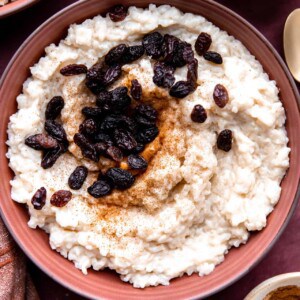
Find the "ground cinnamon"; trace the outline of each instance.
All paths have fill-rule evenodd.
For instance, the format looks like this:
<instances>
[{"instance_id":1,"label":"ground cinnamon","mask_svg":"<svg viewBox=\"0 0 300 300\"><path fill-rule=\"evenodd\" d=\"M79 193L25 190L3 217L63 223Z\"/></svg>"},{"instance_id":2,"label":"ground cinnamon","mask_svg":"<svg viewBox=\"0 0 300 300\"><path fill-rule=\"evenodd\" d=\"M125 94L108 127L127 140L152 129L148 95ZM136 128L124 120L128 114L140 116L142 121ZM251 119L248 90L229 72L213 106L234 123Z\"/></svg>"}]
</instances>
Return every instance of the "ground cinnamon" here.
<instances>
[{"instance_id":1,"label":"ground cinnamon","mask_svg":"<svg viewBox=\"0 0 300 300\"><path fill-rule=\"evenodd\" d=\"M267 295L265 296L263 300L299 300L300 298L300 287L298 287L294 285L288 285L290 286L286 286L280 287L275 290L274 290Z\"/></svg>"}]
</instances>

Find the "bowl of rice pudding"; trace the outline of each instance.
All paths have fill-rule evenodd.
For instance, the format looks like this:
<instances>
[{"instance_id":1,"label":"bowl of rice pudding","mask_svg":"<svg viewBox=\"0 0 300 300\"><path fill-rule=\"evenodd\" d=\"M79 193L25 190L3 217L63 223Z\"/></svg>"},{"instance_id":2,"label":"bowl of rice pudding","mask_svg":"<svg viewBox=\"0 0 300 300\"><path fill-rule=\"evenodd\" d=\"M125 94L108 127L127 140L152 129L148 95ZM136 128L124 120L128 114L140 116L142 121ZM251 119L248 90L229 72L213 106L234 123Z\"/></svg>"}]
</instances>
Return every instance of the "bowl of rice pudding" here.
<instances>
[{"instance_id":1,"label":"bowl of rice pudding","mask_svg":"<svg viewBox=\"0 0 300 300\"><path fill-rule=\"evenodd\" d=\"M10 15L15 13L28 7L32 5L38 1L39 0L1 0L0 3L0 18L3 18Z\"/></svg>"},{"instance_id":2,"label":"bowl of rice pudding","mask_svg":"<svg viewBox=\"0 0 300 300\"><path fill-rule=\"evenodd\" d=\"M161 299L168 297L182 299L208 296L231 284L242 276L264 256L284 229L296 205L300 168L297 163L299 154L298 130L300 126L297 89L282 60L266 40L247 22L221 5L207 1L193 1L187 6L184 1L173 1L171 7L160 2L128 1L125 7L113 1L102 3L92 0L75 3L51 18L29 37L13 58L1 81L1 105L4 116L1 121L1 170L3 174L1 212L6 225L23 250L40 268L57 281L82 295L92 298L106 298L137 299L142 297Z\"/></svg>"}]
</instances>

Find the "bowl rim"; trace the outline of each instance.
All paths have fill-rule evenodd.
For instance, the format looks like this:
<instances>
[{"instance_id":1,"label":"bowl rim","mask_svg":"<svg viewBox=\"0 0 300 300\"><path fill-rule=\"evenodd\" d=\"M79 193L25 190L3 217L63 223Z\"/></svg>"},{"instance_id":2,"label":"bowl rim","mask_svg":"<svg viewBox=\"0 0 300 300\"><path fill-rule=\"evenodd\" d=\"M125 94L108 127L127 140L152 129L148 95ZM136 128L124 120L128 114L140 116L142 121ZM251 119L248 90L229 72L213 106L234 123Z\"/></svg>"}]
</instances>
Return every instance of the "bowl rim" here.
<instances>
[{"instance_id":1,"label":"bowl rim","mask_svg":"<svg viewBox=\"0 0 300 300\"><path fill-rule=\"evenodd\" d=\"M3 5L5 6L0 7L0 19L18 12L32 5L41 0L18 0L13 2Z\"/></svg>"},{"instance_id":2,"label":"bowl rim","mask_svg":"<svg viewBox=\"0 0 300 300\"><path fill-rule=\"evenodd\" d=\"M223 10L234 18L243 23L265 44L272 53L284 72L288 80L296 100L297 100L298 114L300 111L300 97L298 89L294 80L287 66L277 51L264 35L249 22L238 14L227 7L219 3L212 0L201 0L219 8ZM300 178L298 178L297 190L289 211L286 217L277 233L261 255L256 260L250 267L243 270L237 274L235 278L211 290L205 294L201 294L201 298L210 296L222 290L236 282L240 279L261 262L261 261L271 249L278 240L288 224L296 209L300 196ZM48 270L46 266L40 264L23 245L18 239L3 212L0 205L0 215L10 233L21 249L32 262L52 279L66 288L71 290L81 296L91 298L95 298L95 296L87 291L79 290L73 284L69 284L66 280L62 280L56 277L52 271ZM26 39L21 45L10 60L3 73L0 80L0 91L2 87L6 76L15 60L35 35L44 29L45 26L69 10L89 0L79 0L61 9L36 28ZM196 294L192 299L198 299ZM96 299L106 299L100 296ZM174 5L171 3L164 3L168 5ZM29 0L33 2L37 0Z\"/></svg>"}]
</instances>

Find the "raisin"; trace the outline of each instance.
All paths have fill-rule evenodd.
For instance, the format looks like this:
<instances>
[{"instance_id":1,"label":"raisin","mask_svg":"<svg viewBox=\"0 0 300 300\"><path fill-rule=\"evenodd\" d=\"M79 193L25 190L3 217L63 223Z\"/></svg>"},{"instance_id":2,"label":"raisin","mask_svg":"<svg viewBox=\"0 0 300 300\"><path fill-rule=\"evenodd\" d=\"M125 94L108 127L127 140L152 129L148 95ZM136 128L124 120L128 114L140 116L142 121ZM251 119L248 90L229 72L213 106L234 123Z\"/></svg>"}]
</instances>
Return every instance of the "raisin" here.
<instances>
[{"instance_id":1,"label":"raisin","mask_svg":"<svg viewBox=\"0 0 300 300\"><path fill-rule=\"evenodd\" d=\"M187 43L185 43L184 46L182 54L183 59L187 64L192 62L194 59L194 54L191 44Z\"/></svg>"},{"instance_id":2,"label":"raisin","mask_svg":"<svg viewBox=\"0 0 300 300\"><path fill-rule=\"evenodd\" d=\"M74 136L74 141L76 145L80 147L83 156L92 160L96 162L98 162L99 158L98 154L95 148L84 135L80 133L76 133Z\"/></svg>"},{"instance_id":3,"label":"raisin","mask_svg":"<svg viewBox=\"0 0 300 300\"><path fill-rule=\"evenodd\" d=\"M108 148L106 152L108 155L110 157L115 161L119 162L123 160L123 153L121 149L115 146L112 146L108 147Z\"/></svg>"},{"instance_id":4,"label":"raisin","mask_svg":"<svg viewBox=\"0 0 300 300\"><path fill-rule=\"evenodd\" d=\"M156 62L154 65L154 72L153 81L157 86L165 88L169 88L174 84L175 80L174 74L175 70L176 69L171 66L169 66L162 62Z\"/></svg>"},{"instance_id":5,"label":"raisin","mask_svg":"<svg viewBox=\"0 0 300 300\"><path fill-rule=\"evenodd\" d=\"M156 110L151 106L149 105L141 104L137 106L136 105L134 112L134 117L138 124L143 125L150 126L154 125L157 119L158 114Z\"/></svg>"},{"instance_id":6,"label":"raisin","mask_svg":"<svg viewBox=\"0 0 300 300\"><path fill-rule=\"evenodd\" d=\"M188 81L178 81L172 86L169 92L170 96L177 98L183 98L190 94L193 90L194 92L194 86Z\"/></svg>"},{"instance_id":7,"label":"raisin","mask_svg":"<svg viewBox=\"0 0 300 300\"><path fill-rule=\"evenodd\" d=\"M204 53L208 51L209 47L211 46L212 40L210 35L204 32L201 32L198 37L195 43L195 49L198 55L200 56L204 55Z\"/></svg>"},{"instance_id":8,"label":"raisin","mask_svg":"<svg viewBox=\"0 0 300 300\"><path fill-rule=\"evenodd\" d=\"M61 69L60 68L60 73L64 76L69 76L83 74L87 73L87 67L85 65L81 64L71 64L66 66Z\"/></svg>"},{"instance_id":9,"label":"raisin","mask_svg":"<svg viewBox=\"0 0 300 300\"><path fill-rule=\"evenodd\" d=\"M217 141L217 145L218 149L220 149L226 152L230 151L232 146L232 142L233 136L232 131L228 129L224 129L226 130L221 131L218 136Z\"/></svg>"},{"instance_id":10,"label":"raisin","mask_svg":"<svg viewBox=\"0 0 300 300\"><path fill-rule=\"evenodd\" d=\"M128 107L131 103L131 99L128 95L128 91L127 87L123 86L120 86L111 91L112 98L111 99L111 108L114 112L118 111L122 111Z\"/></svg>"},{"instance_id":11,"label":"raisin","mask_svg":"<svg viewBox=\"0 0 300 300\"><path fill-rule=\"evenodd\" d=\"M25 144L30 147L36 150L43 150L56 148L58 145L58 144L57 140L56 140L50 136L45 134L36 134L30 136L25 139Z\"/></svg>"},{"instance_id":12,"label":"raisin","mask_svg":"<svg viewBox=\"0 0 300 300\"><path fill-rule=\"evenodd\" d=\"M141 152L145 149L145 145L142 143L137 143L137 145L131 152L131 153L136 154L140 153Z\"/></svg>"},{"instance_id":13,"label":"raisin","mask_svg":"<svg viewBox=\"0 0 300 300\"><path fill-rule=\"evenodd\" d=\"M122 72L121 65L113 65L108 68L104 74L103 78L103 82L105 86L109 86L110 85L114 82L120 77Z\"/></svg>"},{"instance_id":14,"label":"raisin","mask_svg":"<svg viewBox=\"0 0 300 300\"><path fill-rule=\"evenodd\" d=\"M88 70L86 76L87 80L94 81L100 81L102 80L103 72L103 64L104 63L100 62L95 64L89 69Z\"/></svg>"},{"instance_id":15,"label":"raisin","mask_svg":"<svg viewBox=\"0 0 300 300\"><path fill-rule=\"evenodd\" d=\"M198 70L198 60L196 59L194 59L188 63L187 66L187 80L190 84L193 91L197 88Z\"/></svg>"},{"instance_id":16,"label":"raisin","mask_svg":"<svg viewBox=\"0 0 300 300\"><path fill-rule=\"evenodd\" d=\"M47 169L52 167L60 156L65 152L66 152L65 146L63 144L59 144L59 145L57 148L49 150L45 152L43 157L41 163L42 168Z\"/></svg>"},{"instance_id":17,"label":"raisin","mask_svg":"<svg viewBox=\"0 0 300 300\"><path fill-rule=\"evenodd\" d=\"M113 182L116 189L124 190L130 188L133 184L135 180L135 179L130 172L127 171L120 168L111 168L106 172L106 176L110 178Z\"/></svg>"},{"instance_id":18,"label":"raisin","mask_svg":"<svg viewBox=\"0 0 300 300\"><path fill-rule=\"evenodd\" d=\"M90 118L96 120L98 120L102 118L103 114L102 109L98 107L85 107L82 109L82 113L85 117Z\"/></svg>"},{"instance_id":19,"label":"raisin","mask_svg":"<svg viewBox=\"0 0 300 300\"><path fill-rule=\"evenodd\" d=\"M190 58L191 53L193 59L193 52L190 44L187 43L182 41L176 37L172 35L166 34L164 37L164 41L162 47L163 59L165 63L170 65L176 68L179 67L183 67Z\"/></svg>"},{"instance_id":20,"label":"raisin","mask_svg":"<svg viewBox=\"0 0 300 300\"><path fill-rule=\"evenodd\" d=\"M109 135L102 132L98 132L93 138L95 142L104 142L108 144L109 145L113 145L113 142L110 136Z\"/></svg>"},{"instance_id":21,"label":"raisin","mask_svg":"<svg viewBox=\"0 0 300 300\"><path fill-rule=\"evenodd\" d=\"M144 36L143 39L142 43L146 52L147 55L150 56L155 59L158 59L162 54L163 36L158 32L154 32Z\"/></svg>"},{"instance_id":22,"label":"raisin","mask_svg":"<svg viewBox=\"0 0 300 300\"><path fill-rule=\"evenodd\" d=\"M141 129L136 135L136 138L137 142L143 143L143 144L152 142L157 136L159 132L158 128L155 126L153 126L153 127Z\"/></svg>"},{"instance_id":23,"label":"raisin","mask_svg":"<svg viewBox=\"0 0 300 300\"><path fill-rule=\"evenodd\" d=\"M47 103L45 114L46 120L51 119L53 120L57 118L60 114L64 106L64 101L62 97L60 96L55 96Z\"/></svg>"},{"instance_id":24,"label":"raisin","mask_svg":"<svg viewBox=\"0 0 300 300\"><path fill-rule=\"evenodd\" d=\"M87 80L85 84L86 84L87 88L94 94L97 95L101 92L105 90L105 86L104 86L102 81L92 80Z\"/></svg>"},{"instance_id":25,"label":"raisin","mask_svg":"<svg viewBox=\"0 0 300 300\"><path fill-rule=\"evenodd\" d=\"M101 180L97 180L99 181L94 182L87 190L89 194L95 198L99 198L107 195L111 193L112 189L110 185L107 181Z\"/></svg>"},{"instance_id":26,"label":"raisin","mask_svg":"<svg viewBox=\"0 0 300 300\"><path fill-rule=\"evenodd\" d=\"M139 101L141 99L142 93L142 87L138 81L139 80L135 79L131 81L131 95L134 100Z\"/></svg>"},{"instance_id":27,"label":"raisin","mask_svg":"<svg viewBox=\"0 0 300 300\"><path fill-rule=\"evenodd\" d=\"M137 145L137 143L135 139L131 133L123 129L116 129L114 132L114 140L117 146L122 149L128 151L130 151L134 149Z\"/></svg>"},{"instance_id":28,"label":"raisin","mask_svg":"<svg viewBox=\"0 0 300 300\"><path fill-rule=\"evenodd\" d=\"M87 119L81 124L80 124L79 128L79 132L85 134L89 136L93 136L97 131L97 126L96 122L92 119Z\"/></svg>"},{"instance_id":29,"label":"raisin","mask_svg":"<svg viewBox=\"0 0 300 300\"><path fill-rule=\"evenodd\" d=\"M133 120L129 117L121 115L113 114L106 117L101 124L101 130L106 133L108 132L112 132L114 129L119 128L124 128L130 131L131 132L135 132L137 126L134 120Z\"/></svg>"},{"instance_id":30,"label":"raisin","mask_svg":"<svg viewBox=\"0 0 300 300\"><path fill-rule=\"evenodd\" d=\"M227 90L223 85L219 84L217 84L214 89L213 96L213 98L217 106L221 107L219 108L224 108L228 102L229 100L229 98Z\"/></svg>"},{"instance_id":31,"label":"raisin","mask_svg":"<svg viewBox=\"0 0 300 300\"><path fill-rule=\"evenodd\" d=\"M104 142L99 142L95 144L94 143L94 147L98 155L102 155L107 156L107 150L110 145L108 143Z\"/></svg>"},{"instance_id":32,"label":"raisin","mask_svg":"<svg viewBox=\"0 0 300 300\"><path fill-rule=\"evenodd\" d=\"M143 56L143 55L145 51L143 45L137 45L133 46L127 47L123 57L122 60L124 64L128 64L131 63L136 60Z\"/></svg>"},{"instance_id":33,"label":"raisin","mask_svg":"<svg viewBox=\"0 0 300 300\"><path fill-rule=\"evenodd\" d=\"M105 63L110 66L112 66L116 64L120 64L121 63L127 48L128 47L124 44L118 44L120 45L116 46L109 51L105 56Z\"/></svg>"},{"instance_id":34,"label":"raisin","mask_svg":"<svg viewBox=\"0 0 300 300\"><path fill-rule=\"evenodd\" d=\"M52 196L50 200L51 205L58 207L63 207L70 201L72 197L72 193L70 191L64 190L60 190L56 192L52 195Z\"/></svg>"},{"instance_id":35,"label":"raisin","mask_svg":"<svg viewBox=\"0 0 300 300\"><path fill-rule=\"evenodd\" d=\"M128 164L130 168L140 170L145 170L148 166L148 164L146 160L141 156L139 155L133 154L128 156Z\"/></svg>"},{"instance_id":36,"label":"raisin","mask_svg":"<svg viewBox=\"0 0 300 300\"><path fill-rule=\"evenodd\" d=\"M96 105L102 109L102 110L106 112L111 110L112 94L111 92L105 91L101 91L97 96L96 101Z\"/></svg>"},{"instance_id":37,"label":"raisin","mask_svg":"<svg viewBox=\"0 0 300 300\"><path fill-rule=\"evenodd\" d=\"M113 22L117 22L122 21L126 18L128 9L122 5L116 5L110 9L108 14L110 18Z\"/></svg>"},{"instance_id":38,"label":"raisin","mask_svg":"<svg viewBox=\"0 0 300 300\"><path fill-rule=\"evenodd\" d=\"M210 51L206 51L208 52L205 52L203 56L204 58L205 59L216 64L222 64L223 60L220 54L216 52Z\"/></svg>"},{"instance_id":39,"label":"raisin","mask_svg":"<svg viewBox=\"0 0 300 300\"><path fill-rule=\"evenodd\" d=\"M53 120L46 120L45 125L45 129L48 134L57 140L61 142L67 142L67 136L65 131L62 125Z\"/></svg>"},{"instance_id":40,"label":"raisin","mask_svg":"<svg viewBox=\"0 0 300 300\"><path fill-rule=\"evenodd\" d=\"M195 105L192 111L191 116L192 121L198 123L203 123L207 119L207 115L206 111L202 105L198 104L199 105Z\"/></svg>"},{"instance_id":41,"label":"raisin","mask_svg":"<svg viewBox=\"0 0 300 300\"><path fill-rule=\"evenodd\" d=\"M36 191L31 200L32 206L33 204L34 209L39 210L41 210L44 206L46 202L46 195L47 193L45 188L43 187L42 187Z\"/></svg>"},{"instance_id":42,"label":"raisin","mask_svg":"<svg viewBox=\"0 0 300 300\"><path fill-rule=\"evenodd\" d=\"M70 176L68 180L68 184L71 189L75 190L79 190L82 186L84 182L87 177L88 173L88 169L84 166L77 166Z\"/></svg>"}]
</instances>

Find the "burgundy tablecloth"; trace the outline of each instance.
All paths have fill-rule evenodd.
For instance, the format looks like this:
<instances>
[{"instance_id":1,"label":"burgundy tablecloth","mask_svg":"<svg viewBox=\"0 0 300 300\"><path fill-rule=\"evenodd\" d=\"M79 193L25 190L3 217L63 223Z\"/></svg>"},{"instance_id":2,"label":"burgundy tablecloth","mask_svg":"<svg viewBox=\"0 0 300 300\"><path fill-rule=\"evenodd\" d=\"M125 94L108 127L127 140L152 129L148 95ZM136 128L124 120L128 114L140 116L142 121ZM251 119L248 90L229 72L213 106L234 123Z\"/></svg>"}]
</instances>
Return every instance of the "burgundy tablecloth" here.
<instances>
[{"instance_id":1,"label":"burgundy tablecloth","mask_svg":"<svg viewBox=\"0 0 300 300\"><path fill-rule=\"evenodd\" d=\"M298 206L297 210L282 236L265 258L252 270L244 277L234 284L217 294L208 298L212 300L240 300L254 287L262 281L275 275L288 272L300 271L300 207ZM227 6L241 15L260 30L270 41L275 47L281 55L283 55L282 38L283 27L286 18L293 9L300 7L300 0L220 0L219 2ZM76 1L74 0L62 0L58 1L52 0L42 0L41 2L30 8L0 21L0 75L2 74L11 57L28 35L44 21L62 8ZM28 262L30 272L41 298L46 300L77 299L83 299L83 298L68 290L51 279L30 262Z\"/></svg>"}]
</instances>

